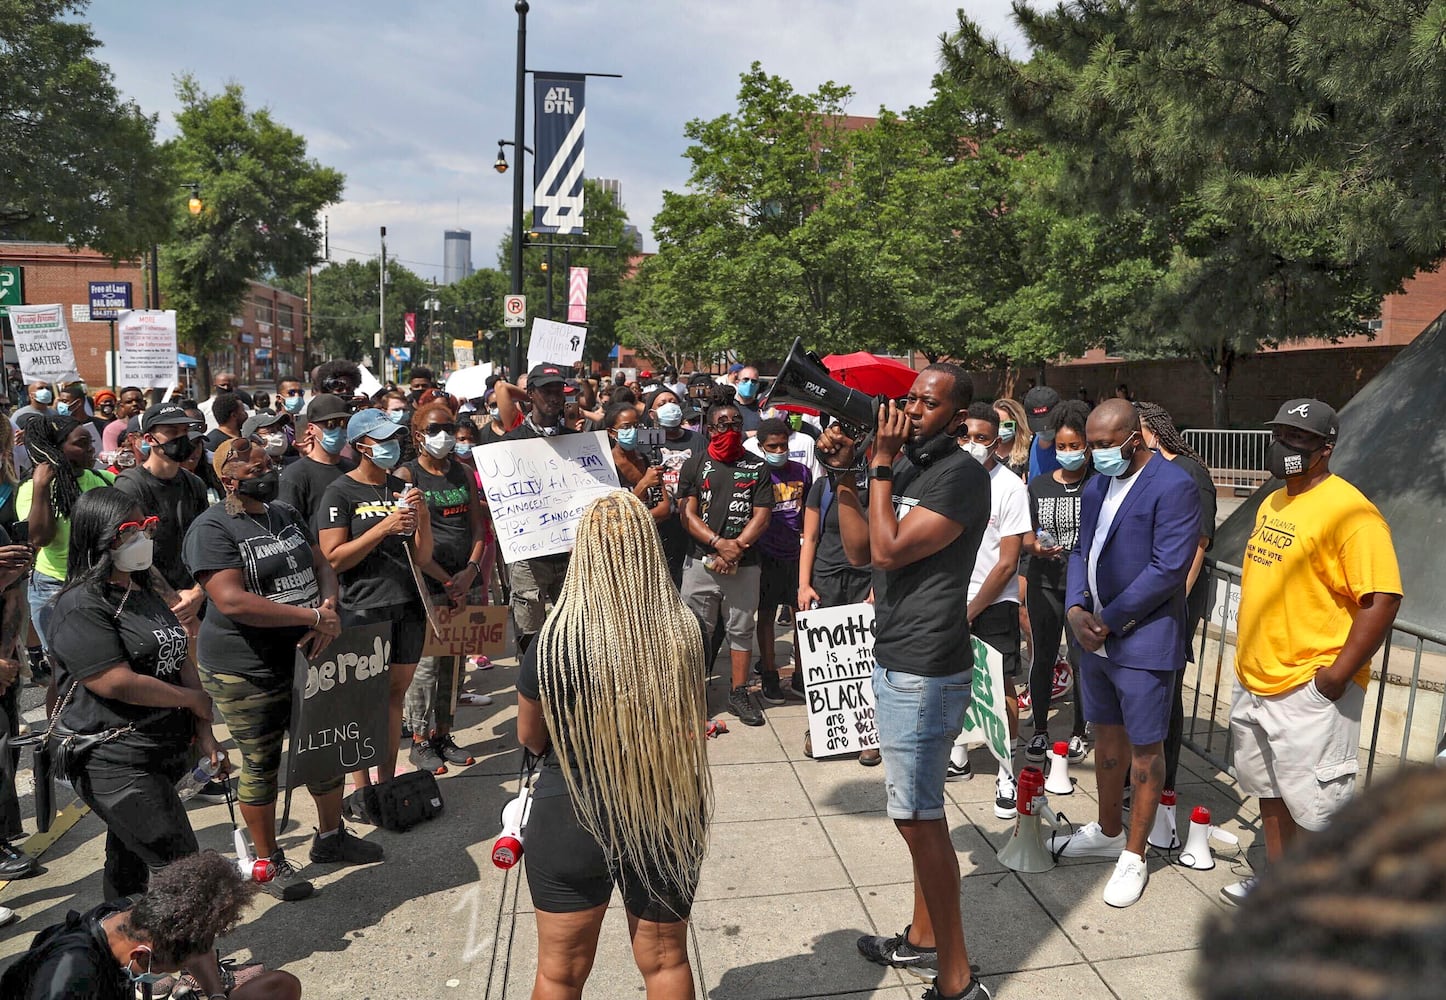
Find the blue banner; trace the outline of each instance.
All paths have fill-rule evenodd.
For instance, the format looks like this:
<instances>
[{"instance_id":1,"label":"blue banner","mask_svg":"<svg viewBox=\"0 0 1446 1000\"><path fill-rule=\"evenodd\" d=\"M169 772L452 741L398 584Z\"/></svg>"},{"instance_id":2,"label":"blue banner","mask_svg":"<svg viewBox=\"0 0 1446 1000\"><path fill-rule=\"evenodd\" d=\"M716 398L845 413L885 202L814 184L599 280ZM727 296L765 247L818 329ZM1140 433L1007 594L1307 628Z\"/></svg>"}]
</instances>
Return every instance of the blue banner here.
<instances>
[{"instance_id":1,"label":"blue banner","mask_svg":"<svg viewBox=\"0 0 1446 1000\"><path fill-rule=\"evenodd\" d=\"M532 231L569 234L583 230L584 131L585 125L585 76L563 74L549 76L535 75L534 138L534 203Z\"/></svg>"}]
</instances>

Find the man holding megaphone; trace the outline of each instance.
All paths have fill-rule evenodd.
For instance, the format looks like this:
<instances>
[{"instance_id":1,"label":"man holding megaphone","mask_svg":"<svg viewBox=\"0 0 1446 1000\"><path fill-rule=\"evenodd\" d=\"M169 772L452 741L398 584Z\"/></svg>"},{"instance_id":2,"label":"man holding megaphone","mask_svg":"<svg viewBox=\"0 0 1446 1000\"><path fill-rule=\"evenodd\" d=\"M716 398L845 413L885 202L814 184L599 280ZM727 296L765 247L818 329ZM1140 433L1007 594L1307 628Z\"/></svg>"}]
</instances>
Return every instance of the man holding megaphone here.
<instances>
[{"instance_id":1,"label":"man holding megaphone","mask_svg":"<svg viewBox=\"0 0 1446 1000\"><path fill-rule=\"evenodd\" d=\"M865 936L857 941L861 954L875 963L901 968L934 984L930 995L942 1000L988 1000L989 992L971 973L959 905L960 871L944 814L944 788L949 755L969 707L973 664L967 612L970 575L990 514L990 482L987 472L955 443L973 393L969 375L953 364L934 364L919 373L902 406L892 401L878 406L868 467L871 484L867 510L863 509L854 473L838 475L834 484L843 546L851 565L872 564L876 620L873 686L889 813L909 848L915 873L913 922L895 937ZM852 469L858 445L836 424L819 438L821 460L832 469Z\"/></svg>"}]
</instances>

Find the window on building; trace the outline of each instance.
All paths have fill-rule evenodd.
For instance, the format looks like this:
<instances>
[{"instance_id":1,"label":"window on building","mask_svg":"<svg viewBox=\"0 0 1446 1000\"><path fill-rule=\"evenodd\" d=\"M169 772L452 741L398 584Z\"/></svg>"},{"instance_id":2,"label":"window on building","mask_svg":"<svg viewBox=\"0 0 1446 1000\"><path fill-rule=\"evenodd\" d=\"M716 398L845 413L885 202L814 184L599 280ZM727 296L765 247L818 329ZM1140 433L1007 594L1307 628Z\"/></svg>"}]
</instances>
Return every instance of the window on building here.
<instances>
[{"instance_id":1,"label":"window on building","mask_svg":"<svg viewBox=\"0 0 1446 1000\"><path fill-rule=\"evenodd\" d=\"M255 320L260 323L274 323L274 303L270 299L258 299L254 300L255 310Z\"/></svg>"},{"instance_id":2,"label":"window on building","mask_svg":"<svg viewBox=\"0 0 1446 1000\"><path fill-rule=\"evenodd\" d=\"M284 303L278 303L277 307L278 325L284 330L294 330L294 306Z\"/></svg>"}]
</instances>

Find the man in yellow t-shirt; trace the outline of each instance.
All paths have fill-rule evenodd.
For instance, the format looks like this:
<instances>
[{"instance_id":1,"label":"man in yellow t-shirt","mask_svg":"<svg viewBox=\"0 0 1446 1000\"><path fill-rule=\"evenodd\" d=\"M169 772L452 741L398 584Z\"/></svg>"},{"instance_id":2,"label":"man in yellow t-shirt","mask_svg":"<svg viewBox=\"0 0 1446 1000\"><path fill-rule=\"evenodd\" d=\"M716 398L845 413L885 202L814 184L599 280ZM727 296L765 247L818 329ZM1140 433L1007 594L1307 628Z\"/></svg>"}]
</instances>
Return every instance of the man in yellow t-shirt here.
<instances>
[{"instance_id":1,"label":"man in yellow t-shirt","mask_svg":"<svg viewBox=\"0 0 1446 1000\"><path fill-rule=\"evenodd\" d=\"M1231 714L1235 771L1243 792L1259 797L1268 860L1275 863L1301 830L1322 830L1353 791L1365 690L1370 674L1370 658L1388 635L1400 605L1403 588L1388 525L1377 510L1354 486L1330 472L1329 462L1339 430L1336 411L1318 400L1298 399L1284 404L1271 424L1270 472L1286 484L1263 501L1243 559L1235 690ZM1221 890L1227 900L1237 904L1254 886L1253 878Z\"/></svg>"}]
</instances>

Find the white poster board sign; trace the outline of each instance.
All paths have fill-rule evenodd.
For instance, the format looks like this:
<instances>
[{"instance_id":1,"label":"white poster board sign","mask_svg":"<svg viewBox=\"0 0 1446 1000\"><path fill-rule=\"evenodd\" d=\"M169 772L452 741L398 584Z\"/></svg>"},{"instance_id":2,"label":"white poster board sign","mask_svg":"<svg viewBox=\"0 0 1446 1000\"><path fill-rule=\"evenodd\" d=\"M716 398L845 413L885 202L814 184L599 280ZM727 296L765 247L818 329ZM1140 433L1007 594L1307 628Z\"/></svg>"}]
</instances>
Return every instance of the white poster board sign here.
<instances>
[{"instance_id":1,"label":"white poster board sign","mask_svg":"<svg viewBox=\"0 0 1446 1000\"><path fill-rule=\"evenodd\" d=\"M64 385L81 381L63 308L60 304L43 305L17 305L8 307L14 341L22 376L26 383L39 382Z\"/></svg>"},{"instance_id":2,"label":"white poster board sign","mask_svg":"<svg viewBox=\"0 0 1446 1000\"><path fill-rule=\"evenodd\" d=\"M977 637L971 635L974 668L972 678L971 701L959 743L983 742L999 763L1008 765L1012 773L1011 741L1009 736L1003 668L1003 654Z\"/></svg>"},{"instance_id":3,"label":"white poster board sign","mask_svg":"<svg viewBox=\"0 0 1446 1000\"><path fill-rule=\"evenodd\" d=\"M797 669L803 670L811 743L815 758L852 754L879 746L875 715L872 676L874 667L873 648L875 620L873 604L863 603L797 613L796 653Z\"/></svg>"},{"instance_id":4,"label":"white poster board sign","mask_svg":"<svg viewBox=\"0 0 1446 1000\"><path fill-rule=\"evenodd\" d=\"M605 431L512 441L500 441L474 448L473 455L495 526L500 550L505 562L571 552L577 520L591 501L621 487Z\"/></svg>"},{"instance_id":5,"label":"white poster board sign","mask_svg":"<svg viewBox=\"0 0 1446 1000\"><path fill-rule=\"evenodd\" d=\"M371 397L383 389L383 385L365 364L359 364L361 378L357 394Z\"/></svg>"},{"instance_id":6,"label":"white poster board sign","mask_svg":"<svg viewBox=\"0 0 1446 1000\"><path fill-rule=\"evenodd\" d=\"M528 348L527 365L529 370L538 364L551 363L570 368L581 359L586 340L587 328L536 318L533 322Z\"/></svg>"},{"instance_id":7,"label":"white poster board sign","mask_svg":"<svg viewBox=\"0 0 1446 1000\"><path fill-rule=\"evenodd\" d=\"M174 310L129 310L119 313L116 327L119 352L118 386L165 387L177 382L178 356L176 314Z\"/></svg>"},{"instance_id":8,"label":"white poster board sign","mask_svg":"<svg viewBox=\"0 0 1446 1000\"><path fill-rule=\"evenodd\" d=\"M445 384L445 389L448 394L462 400L480 399L485 396L487 379L493 374L493 366L490 362L484 364L460 368L449 375Z\"/></svg>"}]
</instances>

